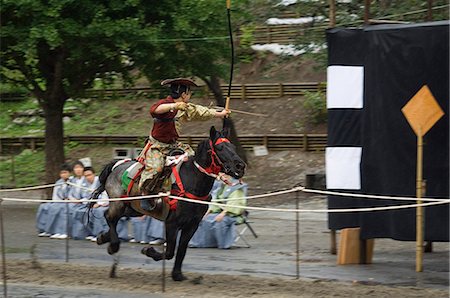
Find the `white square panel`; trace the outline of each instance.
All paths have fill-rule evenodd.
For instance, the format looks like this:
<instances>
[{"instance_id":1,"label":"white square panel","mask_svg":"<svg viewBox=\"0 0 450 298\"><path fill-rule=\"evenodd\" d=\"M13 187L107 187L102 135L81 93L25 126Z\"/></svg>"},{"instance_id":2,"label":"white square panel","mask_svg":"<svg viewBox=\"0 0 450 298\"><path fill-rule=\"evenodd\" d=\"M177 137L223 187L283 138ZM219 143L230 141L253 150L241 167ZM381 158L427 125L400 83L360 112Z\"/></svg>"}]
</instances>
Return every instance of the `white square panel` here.
<instances>
[{"instance_id":1,"label":"white square panel","mask_svg":"<svg viewBox=\"0 0 450 298\"><path fill-rule=\"evenodd\" d=\"M344 66L334 65L327 68L327 109L340 108L350 108L359 109L363 108L364 71L364 66Z\"/></svg>"},{"instance_id":2,"label":"white square panel","mask_svg":"<svg viewBox=\"0 0 450 298\"><path fill-rule=\"evenodd\" d=\"M326 181L327 189L344 189L359 190L361 187L361 173L360 169L362 149L361 147L326 147Z\"/></svg>"}]
</instances>

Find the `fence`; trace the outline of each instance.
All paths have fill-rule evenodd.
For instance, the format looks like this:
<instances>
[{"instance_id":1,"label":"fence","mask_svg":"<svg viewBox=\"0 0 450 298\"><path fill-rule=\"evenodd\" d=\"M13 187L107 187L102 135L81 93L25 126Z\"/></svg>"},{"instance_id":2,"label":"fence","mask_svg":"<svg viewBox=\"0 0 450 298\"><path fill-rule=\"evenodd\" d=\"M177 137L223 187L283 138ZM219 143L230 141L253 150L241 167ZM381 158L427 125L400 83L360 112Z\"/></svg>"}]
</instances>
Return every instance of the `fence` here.
<instances>
[{"instance_id":1,"label":"fence","mask_svg":"<svg viewBox=\"0 0 450 298\"><path fill-rule=\"evenodd\" d=\"M239 140L245 149L250 150L255 146L262 145L266 146L268 150L276 151L291 150L316 151L324 151L327 140L327 134L277 134L275 135L245 135L239 136ZM81 144L110 144L142 146L146 137L141 136L99 135L92 135L90 136L66 136L64 139L65 143L74 142ZM44 137L32 136L25 136L23 137L4 137L0 138L0 154L20 149L30 149L34 150L43 147L45 143ZM195 135L191 136L182 136L179 140L192 146L196 146L199 142L207 137L202 135Z\"/></svg>"},{"instance_id":2,"label":"fence","mask_svg":"<svg viewBox=\"0 0 450 298\"><path fill-rule=\"evenodd\" d=\"M284 96L299 96L303 95L305 91L311 91L324 90L326 86L324 82L301 82L299 83L266 83L244 84L232 84L231 91L231 97L234 99L243 99L241 100L255 99L276 98ZM108 98L132 96L141 97L158 96L164 89L161 88L146 87L142 88L116 89L88 90L86 92L85 97L90 98ZM20 94L2 93L4 94L0 94L0 101L17 101L25 99L32 95L24 93ZM224 84L225 85L221 85L222 92L225 94L229 86ZM205 93L211 97L214 95L204 86Z\"/></svg>"}]
</instances>

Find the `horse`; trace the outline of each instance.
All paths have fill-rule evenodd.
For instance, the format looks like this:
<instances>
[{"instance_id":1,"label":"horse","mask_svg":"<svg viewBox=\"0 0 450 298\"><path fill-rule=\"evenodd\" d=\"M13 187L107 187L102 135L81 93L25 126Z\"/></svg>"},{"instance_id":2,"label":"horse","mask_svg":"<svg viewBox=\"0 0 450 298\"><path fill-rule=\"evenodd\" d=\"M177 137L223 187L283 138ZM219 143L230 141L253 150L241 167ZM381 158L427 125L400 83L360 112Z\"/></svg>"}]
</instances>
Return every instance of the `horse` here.
<instances>
[{"instance_id":1,"label":"horse","mask_svg":"<svg viewBox=\"0 0 450 298\"><path fill-rule=\"evenodd\" d=\"M207 204L198 204L181 200L177 202L176 210L165 208L167 216L161 212L162 208L157 212L148 212L140 207L140 200L132 201L111 201L104 215L109 227L108 232L100 233L97 237L97 245L110 242L107 250L109 254L114 256L120 249L120 241L116 229L117 223L121 217L134 217L146 214L165 221L167 250L165 254L158 252L151 246L144 247L141 252L156 261L164 259L171 260L175 255L178 233L180 233L174 266L171 274L174 281L181 281L187 279L182 273L182 265L190 239L192 238L208 208ZM207 201L211 200L210 192L218 173L222 172L237 179L242 178L245 172L246 165L236 152L235 146L227 140L225 130L219 132L212 125L209 137L199 143L194 156L188 158L179 168L179 180L171 186L171 193L181 197L195 198ZM114 168L115 161L105 166L99 177L100 185L93 193L92 199L96 199L105 189L109 197L125 197L126 193L121 185L121 177L129 166L130 162L122 164ZM155 177L160 185L152 188L152 193L157 194L165 179L172 170L165 167L160 177ZM163 197L156 200L150 200L153 207L160 206L165 206ZM140 194L136 184L129 196L136 196ZM111 271L110 277L115 277L115 263Z\"/></svg>"}]
</instances>

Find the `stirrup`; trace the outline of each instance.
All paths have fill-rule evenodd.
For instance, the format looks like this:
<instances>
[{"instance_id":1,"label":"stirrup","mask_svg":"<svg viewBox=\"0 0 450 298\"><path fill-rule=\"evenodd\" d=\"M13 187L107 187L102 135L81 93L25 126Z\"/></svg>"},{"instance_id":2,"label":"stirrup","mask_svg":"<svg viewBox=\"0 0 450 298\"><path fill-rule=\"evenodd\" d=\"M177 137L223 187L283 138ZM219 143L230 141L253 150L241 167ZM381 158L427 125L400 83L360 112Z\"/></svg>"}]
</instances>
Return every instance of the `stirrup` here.
<instances>
[{"instance_id":1,"label":"stirrup","mask_svg":"<svg viewBox=\"0 0 450 298\"><path fill-rule=\"evenodd\" d=\"M141 208L146 211L152 211L156 208L156 204L153 205L153 207L150 203L149 199L143 199L142 201L141 199L140 206Z\"/></svg>"}]
</instances>

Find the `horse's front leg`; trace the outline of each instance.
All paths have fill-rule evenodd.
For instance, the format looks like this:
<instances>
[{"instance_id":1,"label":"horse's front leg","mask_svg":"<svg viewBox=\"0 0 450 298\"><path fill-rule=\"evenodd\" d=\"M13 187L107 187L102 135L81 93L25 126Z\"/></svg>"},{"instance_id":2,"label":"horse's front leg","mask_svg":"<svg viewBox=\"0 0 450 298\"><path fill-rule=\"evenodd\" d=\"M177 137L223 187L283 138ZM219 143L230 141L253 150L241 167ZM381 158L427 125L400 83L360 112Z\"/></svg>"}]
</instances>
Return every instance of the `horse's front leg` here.
<instances>
[{"instance_id":1,"label":"horse's front leg","mask_svg":"<svg viewBox=\"0 0 450 298\"><path fill-rule=\"evenodd\" d=\"M165 231L166 237L166 242L167 246L166 248L165 259L169 260L173 258L175 252L178 229L176 221L171 221L169 217L169 220L165 223L166 233ZM142 254L146 255L156 261L159 261L163 259L163 254L155 250L153 246L147 246L142 249Z\"/></svg>"},{"instance_id":2,"label":"horse's front leg","mask_svg":"<svg viewBox=\"0 0 450 298\"><path fill-rule=\"evenodd\" d=\"M99 244L106 243L107 239L110 244L107 250L110 255L118 252L120 248L120 240L118 236L117 230L117 225L120 219L125 213L125 204L122 202L115 202L111 203L108 209L105 213L105 217L107 221L109 227L109 231L100 235L97 238L97 243Z\"/></svg>"},{"instance_id":3,"label":"horse's front leg","mask_svg":"<svg viewBox=\"0 0 450 298\"><path fill-rule=\"evenodd\" d=\"M178 247L176 255L174 267L172 271L172 279L175 281L182 281L187 279L182 273L181 269L183 261L185 257L188 246L190 240L193 236L197 229L200 221L194 222L190 225L186 226L182 228Z\"/></svg>"}]
</instances>

